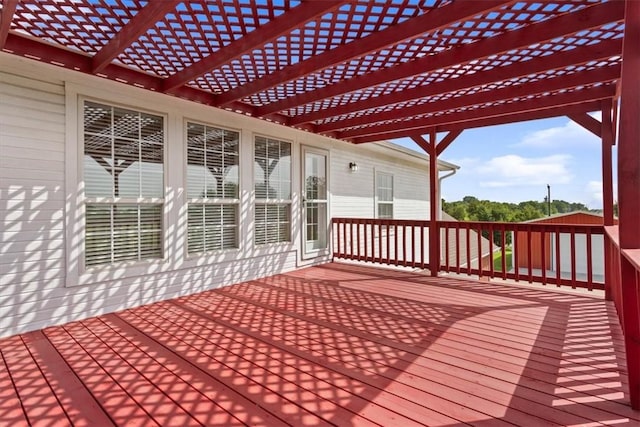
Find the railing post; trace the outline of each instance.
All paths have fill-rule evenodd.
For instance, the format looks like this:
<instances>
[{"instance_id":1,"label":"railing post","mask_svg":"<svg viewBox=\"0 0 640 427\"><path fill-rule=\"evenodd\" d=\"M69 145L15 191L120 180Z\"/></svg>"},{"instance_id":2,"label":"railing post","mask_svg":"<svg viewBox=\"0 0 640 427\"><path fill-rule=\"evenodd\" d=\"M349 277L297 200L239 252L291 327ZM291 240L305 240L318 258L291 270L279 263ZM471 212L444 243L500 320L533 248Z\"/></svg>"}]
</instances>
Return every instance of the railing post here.
<instances>
[{"instance_id":1,"label":"railing post","mask_svg":"<svg viewBox=\"0 0 640 427\"><path fill-rule=\"evenodd\" d=\"M614 130L612 121L613 103L611 99L602 101L602 165L603 199L603 208L604 226L610 226L614 225L613 198L612 158L612 147L615 143L614 138ZM604 255L605 259L604 270L605 299L611 302L612 298L613 266L608 262L611 258L611 246L605 243L604 250Z\"/></svg>"},{"instance_id":2,"label":"railing post","mask_svg":"<svg viewBox=\"0 0 640 427\"><path fill-rule=\"evenodd\" d=\"M640 210L640 137L640 96L640 80L638 76L640 72L640 1L627 1L625 13L625 31L622 58L620 120L618 160L619 225L621 249L640 249L640 223L638 217ZM638 289L636 269L626 257L622 256L620 260L621 264L621 280L622 320L624 332L631 406L635 409L640 409L640 322L639 313L640 297Z\"/></svg>"},{"instance_id":3,"label":"railing post","mask_svg":"<svg viewBox=\"0 0 640 427\"><path fill-rule=\"evenodd\" d=\"M438 174L436 138L435 128L431 128L429 135L428 152L429 156L430 198L430 213L429 236L429 252L430 272L432 277L437 277L440 267L440 233L438 221L438 214L437 210L438 202Z\"/></svg>"}]
</instances>

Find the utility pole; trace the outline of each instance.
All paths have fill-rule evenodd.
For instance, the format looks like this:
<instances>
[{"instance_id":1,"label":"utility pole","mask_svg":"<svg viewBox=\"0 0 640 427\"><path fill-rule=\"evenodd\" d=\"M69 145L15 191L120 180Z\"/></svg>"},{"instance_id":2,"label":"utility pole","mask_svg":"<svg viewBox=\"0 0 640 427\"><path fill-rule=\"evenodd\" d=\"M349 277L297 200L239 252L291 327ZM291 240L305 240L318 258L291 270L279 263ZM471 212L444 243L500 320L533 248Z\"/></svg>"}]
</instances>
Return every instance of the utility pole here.
<instances>
[{"instance_id":1,"label":"utility pole","mask_svg":"<svg viewBox=\"0 0 640 427\"><path fill-rule=\"evenodd\" d=\"M550 190L550 186L551 185L547 184L547 198L548 212L548 216L551 216L551 201Z\"/></svg>"}]
</instances>

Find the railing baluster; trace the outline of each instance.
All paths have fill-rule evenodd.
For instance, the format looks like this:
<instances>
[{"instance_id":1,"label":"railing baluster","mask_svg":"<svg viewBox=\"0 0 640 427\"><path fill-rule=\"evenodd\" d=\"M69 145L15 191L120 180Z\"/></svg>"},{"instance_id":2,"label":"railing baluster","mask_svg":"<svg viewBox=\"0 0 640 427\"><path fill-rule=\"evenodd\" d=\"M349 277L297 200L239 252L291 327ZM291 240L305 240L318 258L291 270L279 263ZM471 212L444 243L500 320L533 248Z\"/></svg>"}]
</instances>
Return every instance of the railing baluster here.
<instances>
[{"instance_id":1,"label":"railing baluster","mask_svg":"<svg viewBox=\"0 0 640 427\"><path fill-rule=\"evenodd\" d=\"M425 267L425 260L424 256L425 250L424 239L425 233L425 229L424 225L420 225L420 247L421 263L420 267L424 269Z\"/></svg>"},{"instance_id":2,"label":"railing baluster","mask_svg":"<svg viewBox=\"0 0 640 427\"><path fill-rule=\"evenodd\" d=\"M586 247L587 267L587 276L588 290L593 290L593 262L592 255L593 257L592 250L592 237L591 230L587 228L586 235L586 243L587 249Z\"/></svg>"},{"instance_id":3,"label":"railing baluster","mask_svg":"<svg viewBox=\"0 0 640 427\"><path fill-rule=\"evenodd\" d=\"M570 227L570 237L571 271L571 285L574 290L576 287L576 256L575 249L576 251L575 240L575 227Z\"/></svg>"},{"instance_id":4,"label":"railing baluster","mask_svg":"<svg viewBox=\"0 0 640 427\"><path fill-rule=\"evenodd\" d=\"M503 280L507 278L506 274L507 270L506 265L507 267L506 258L506 230L504 224L501 227L501 263L502 275L501 275Z\"/></svg>"},{"instance_id":5,"label":"railing baluster","mask_svg":"<svg viewBox=\"0 0 640 427\"><path fill-rule=\"evenodd\" d=\"M356 232L356 258L361 261L361 254L360 247L361 243L360 232L360 227L361 223L360 220L355 220Z\"/></svg>"},{"instance_id":6,"label":"railing baluster","mask_svg":"<svg viewBox=\"0 0 640 427\"><path fill-rule=\"evenodd\" d=\"M520 243L522 243L520 237L520 226L517 226L515 233L513 233L513 254L511 258L513 263L514 277L516 281L520 281Z\"/></svg>"},{"instance_id":7,"label":"railing baluster","mask_svg":"<svg viewBox=\"0 0 640 427\"><path fill-rule=\"evenodd\" d=\"M494 278L493 252L494 248L493 249L494 244L493 239L494 241L494 232L495 230L492 223L489 226L489 266L490 278ZM483 258L481 253L480 259L482 263Z\"/></svg>"},{"instance_id":8,"label":"railing baluster","mask_svg":"<svg viewBox=\"0 0 640 427\"><path fill-rule=\"evenodd\" d=\"M394 222L393 226L394 232L394 263L397 267L399 260L399 252L398 254L399 241L398 224Z\"/></svg>"},{"instance_id":9,"label":"railing baluster","mask_svg":"<svg viewBox=\"0 0 640 427\"><path fill-rule=\"evenodd\" d=\"M416 267L416 261L415 263L416 258L415 247L415 227L412 223L410 230L411 230L411 261L412 267Z\"/></svg>"},{"instance_id":10,"label":"railing baluster","mask_svg":"<svg viewBox=\"0 0 640 427\"><path fill-rule=\"evenodd\" d=\"M560 234L559 229L556 225L555 230L555 243L556 271L557 287L561 286L561 280L562 282L561 273L561 263L560 240Z\"/></svg>"},{"instance_id":11,"label":"railing baluster","mask_svg":"<svg viewBox=\"0 0 640 427\"><path fill-rule=\"evenodd\" d=\"M527 235L527 260L528 282L532 284L532 237L531 226L527 225L526 229Z\"/></svg>"},{"instance_id":12,"label":"railing baluster","mask_svg":"<svg viewBox=\"0 0 640 427\"><path fill-rule=\"evenodd\" d=\"M470 243L471 245L470 232L471 232L469 223L466 223L466 258L467 270L467 274L471 275L471 256Z\"/></svg>"},{"instance_id":13,"label":"railing baluster","mask_svg":"<svg viewBox=\"0 0 640 427\"><path fill-rule=\"evenodd\" d=\"M445 230L445 236L444 240L445 248L445 261L446 271L449 271L450 267L450 230L449 228L446 224L443 229Z\"/></svg>"},{"instance_id":14,"label":"railing baluster","mask_svg":"<svg viewBox=\"0 0 640 427\"><path fill-rule=\"evenodd\" d=\"M483 277L482 258L483 253L482 250L482 225L477 223L476 237L478 266L478 272L479 277Z\"/></svg>"},{"instance_id":15,"label":"railing baluster","mask_svg":"<svg viewBox=\"0 0 640 427\"><path fill-rule=\"evenodd\" d=\"M456 254L455 258L456 262L456 271L459 275L461 271L460 255L461 251L460 250L461 243L460 236L460 228L458 224L457 223L454 227L455 233L455 242L456 246L455 248Z\"/></svg>"},{"instance_id":16,"label":"railing baluster","mask_svg":"<svg viewBox=\"0 0 640 427\"><path fill-rule=\"evenodd\" d=\"M547 284L547 261L546 256L547 258L547 252L546 248L547 244L547 232L540 232L541 240L541 264L542 282L543 286Z\"/></svg>"}]
</instances>

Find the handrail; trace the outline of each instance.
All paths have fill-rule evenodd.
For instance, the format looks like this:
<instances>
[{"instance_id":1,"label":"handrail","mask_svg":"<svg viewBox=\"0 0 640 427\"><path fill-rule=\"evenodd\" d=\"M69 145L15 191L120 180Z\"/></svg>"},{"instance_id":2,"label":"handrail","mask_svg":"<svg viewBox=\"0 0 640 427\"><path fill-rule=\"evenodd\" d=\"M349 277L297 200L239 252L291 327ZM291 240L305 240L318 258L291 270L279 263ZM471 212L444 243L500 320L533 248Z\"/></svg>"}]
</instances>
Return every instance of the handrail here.
<instances>
[{"instance_id":1,"label":"handrail","mask_svg":"<svg viewBox=\"0 0 640 427\"><path fill-rule=\"evenodd\" d=\"M586 225L529 223L437 221L437 230L440 234L441 256L438 265L439 271L480 276L568 286L592 290L605 288L603 266L605 261L600 248L604 248L604 227L600 225ZM398 266L425 268L430 266L428 246L431 222L423 220L372 219L360 218L333 218L333 258L355 260Z\"/></svg>"}]
</instances>

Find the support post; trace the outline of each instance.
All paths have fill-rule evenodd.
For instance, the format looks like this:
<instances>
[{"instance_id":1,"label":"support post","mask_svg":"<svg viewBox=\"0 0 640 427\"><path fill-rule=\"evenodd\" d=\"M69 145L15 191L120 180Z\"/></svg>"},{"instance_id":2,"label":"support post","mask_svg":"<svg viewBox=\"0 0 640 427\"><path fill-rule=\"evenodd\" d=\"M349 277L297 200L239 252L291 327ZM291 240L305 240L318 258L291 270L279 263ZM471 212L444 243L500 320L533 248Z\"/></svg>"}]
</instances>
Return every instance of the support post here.
<instances>
[{"instance_id":1,"label":"support post","mask_svg":"<svg viewBox=\"0 0 640 427\"><path fill-rule=\"evenodd\" d=\"M429 133L428 150L429 159L430 195L430 215L429 238L429 249L430 271L432 277L437 277L440 267L440 234L438 218L438 199L439 195L438 186L437 144L435 128L432 128Z\"/></svg>"},{"instance_id":2,"label":"support post","mask_svg":"<svg viewBox=\"0 0 640 427\"><path fill-rule=\"evenodd\" d=\"M620 244L622 250L640 248L640 223L638 217L640 210L640 126L640 99L638 95L640 91L640 38L640 1L625 1L625 31L622 56L621 95L618 159L618 181ZM624 333L631 407L640 410L640 296L638 279L635 269L629 260L622 256L621 263L622 310L621 317Z\"/></svg>"},{"instance_id":3,"label":"support post","mask_svg":"<svg viewBox=\"0 0 640 427\"><path fill-rule=\"evenodd\" d=\"M602 125L601 129L602 157L602 179L603 201L603 222L604 226L609 226L614 225L614 217L613 206L614 202L613 193L612 160L612 147L615 143L614 136L613 121L612 123L613 104L612 99L602 100ZM605 299L611 301L613 298L611 287L613 282L613 267L610 262L612 254L612 249L609 244L605 244L604 249L604 258L606 261L604 265Z\"/></svg>"}]
</instances>

